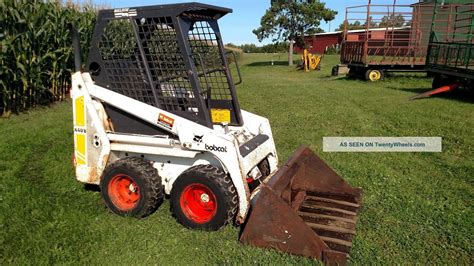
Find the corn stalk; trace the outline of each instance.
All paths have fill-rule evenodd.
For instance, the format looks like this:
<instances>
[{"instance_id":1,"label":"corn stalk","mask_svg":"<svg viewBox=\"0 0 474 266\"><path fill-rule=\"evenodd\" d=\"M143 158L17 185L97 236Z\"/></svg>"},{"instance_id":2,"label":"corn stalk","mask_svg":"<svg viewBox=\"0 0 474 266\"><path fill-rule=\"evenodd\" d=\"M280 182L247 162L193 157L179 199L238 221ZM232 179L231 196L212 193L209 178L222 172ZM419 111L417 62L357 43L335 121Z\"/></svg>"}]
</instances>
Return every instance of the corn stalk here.
<instances>
[{"instance_id":1,"label":"corn stalk","mask_svg":"<svg viewBox=\"0 0 474 266\"><path fill-rule=\"evenodd\" d=\"M55 101L66 99L71 85L70 76L74 65L73 52L71 46L71 38L67 24L73 22L81 33L81 45L88 48L96 16L96 9L91 6L80 6L69 3L65 4L55 1L5 0L0 2L0 115L7 116L12 112L17 113L38 105L50 104Z\"/></svg>"}]
</instances>

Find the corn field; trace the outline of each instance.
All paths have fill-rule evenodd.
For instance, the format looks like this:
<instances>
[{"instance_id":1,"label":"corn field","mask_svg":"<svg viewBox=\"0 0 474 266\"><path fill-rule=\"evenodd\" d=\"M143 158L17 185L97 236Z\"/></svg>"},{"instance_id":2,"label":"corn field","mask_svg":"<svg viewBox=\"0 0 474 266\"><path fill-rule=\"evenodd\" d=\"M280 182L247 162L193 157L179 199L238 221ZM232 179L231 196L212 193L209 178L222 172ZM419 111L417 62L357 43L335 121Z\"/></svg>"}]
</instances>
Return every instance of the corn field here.
<instances>
[{"instance_id":1,"label":"corn field","mask_svg":"<svg viewBox=\"0 0 474 266\"><path fill-rule=\"evenodd\" d=\"M32 107L49 103L67 98L71 82L70 78L74 63L74 58L68 24L73 23L81 34L81 45L83 49L83 56L86 57L87 50L95 21L97 10L90 5L80 5L55 1L19 0L0 0L0 115L7 116L13 112L17 113Z\"/></svg>"}]
</instances>

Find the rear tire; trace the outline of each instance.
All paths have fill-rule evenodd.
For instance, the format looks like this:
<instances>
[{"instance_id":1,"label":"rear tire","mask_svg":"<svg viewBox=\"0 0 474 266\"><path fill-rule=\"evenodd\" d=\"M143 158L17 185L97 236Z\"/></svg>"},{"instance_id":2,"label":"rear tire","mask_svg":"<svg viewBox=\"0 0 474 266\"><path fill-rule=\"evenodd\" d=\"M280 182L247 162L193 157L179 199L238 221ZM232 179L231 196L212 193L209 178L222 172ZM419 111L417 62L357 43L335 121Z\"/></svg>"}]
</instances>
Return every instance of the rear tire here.
<instances>
[{"instance_id":1,"label":"rear tire","mask_svg":"<svg viewBox=\"0 0 474 266\"><path fill-rule=\"evenodd\" d=\"M100 184L101 193L107 207L114 213L124 216L132 216L138 218L142 218L151 214L156 210L163 200L163 192L161 179L156 169L152 166L151 162L141 158L132 157L128 157L119 160L108 166L104 171Z\"/></svg>"},{"instance_id":2,"label":"rear tire","mask_svg":"<svg viewBox=\"0 0 474 266\"><path fill-rule=\"evenodd\" d=\"M196 165L183 172L173 184L172 190L170 195L172 212L178 222L187 227L193 229L200 229L212 231L216 231L231 221L236 215L238 204L238 199L237 192L230 177L224 172L215 166L209 165Z\"/></svg>"}]
</instances>

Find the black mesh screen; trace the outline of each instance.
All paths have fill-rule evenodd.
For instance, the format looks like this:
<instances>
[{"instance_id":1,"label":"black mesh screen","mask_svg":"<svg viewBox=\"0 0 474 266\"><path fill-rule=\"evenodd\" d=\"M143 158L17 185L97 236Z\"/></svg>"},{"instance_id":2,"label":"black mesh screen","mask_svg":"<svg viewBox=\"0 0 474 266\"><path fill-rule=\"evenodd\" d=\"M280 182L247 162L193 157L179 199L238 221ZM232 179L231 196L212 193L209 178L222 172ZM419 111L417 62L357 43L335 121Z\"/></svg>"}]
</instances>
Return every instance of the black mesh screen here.
<instances>
[{"instance_id":1,"label":"black mesh screen","mask_svg":"<svg viewBox=\"0 0 474 266\"><path fill-rule=\"evenodd\" d=\"M188 37L192 52L192 56L199 73L199 79L204 97L210 97L214 100L231 100L231 96L224 62L221 53L219 49L217 37L207 21L196 21L189 32Z\"/></svg>"},{"instance_id":2,"label":"black mesh screen","mask_svg":"<svg viewBox=\"0 0 474 266\"><path fill-rule=\"evenodd\" d=\"M143 44L145 56L148 63L153 81L157 84L157 92L158 102L162 109L173 111L179 111L198 112L195 97L188 76L188 68L182 54L177 38L177 35L171 17L161 17L157 18L147 18L137 19L139 37Z\"/></svg>"},{"instance_id":3,"label":"black mesh screen","mask_svg":"<svg viewBox=\"0 0 474 266\"><path fill-rule=\"evenodd\" d=\"M108 22L99 45L100 51L111 86L112 90L145 103L170 111L184 111L194 113L198 112L196 101L188 76L187 67L177 40L176 32L170 17L160 17L158 18L143 18L134 20L124 19L112 20ZM134 31L134 22L137 22L138 35L144 52L145 62L141 56L140 51ZM148 78L145 64L149 71L152 81ZM157 96L155 101L152 89Z\"/></svg>"},{"instance_id":4,"label":"black mesh screen","mask_svg":"<svg viewBox=\"0 0 474 266\"><path fill-rule=\"evenodd\" d=\"M103 68L106 72L110 85L110 89L116 92L143 102L152 105L157 105L152 91L152 87L148 82L147 77L137 44L134 32L133 26L128 19L110 20L104 29L104 32L98 44L101 57L103 64Z\"/></svg>"},{"instance_id":5,"label":"black mesh screen","mask_svg":"<svg viewBox=\"0 0 474 266\"><path fill-rule=\"evenodd\" d=\"M217 20L211 16L206 16L197 11L194 13L188 10L178 16L168 15L173 9L160 8L138 8L133 12L120 10L121 13L99 12L99 25L95 30L89 55L89 70L96 84L137 100L179 115L207 126L218 123L213 117L217 111L224 109L230 112L230 122L234 125L241 123L240 111L237 100L233 98L234 88L226 66L225 56L217 25Z\"/></svg>"}]
</instances>

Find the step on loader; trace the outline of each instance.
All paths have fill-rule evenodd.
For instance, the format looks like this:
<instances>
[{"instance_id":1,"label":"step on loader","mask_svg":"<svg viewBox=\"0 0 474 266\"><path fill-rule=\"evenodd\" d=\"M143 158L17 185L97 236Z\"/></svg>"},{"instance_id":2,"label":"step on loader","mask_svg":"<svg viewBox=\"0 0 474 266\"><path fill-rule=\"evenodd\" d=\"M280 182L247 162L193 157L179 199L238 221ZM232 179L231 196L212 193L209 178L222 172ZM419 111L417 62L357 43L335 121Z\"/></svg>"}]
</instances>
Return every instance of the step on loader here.
<instances>
[{"instance_id":1,"label":"step on loader","mask_svg":"<svg viewBox=\"0 0 474 266\"><path fill-rule=\"evenodd\" d=\"M169 195L172 212L179 223L191 229L217 230L228 223L242 224L241 242L260 247L269 248L322 260L328 263L346 263L351 245L361 201L361 190L349 185L306 147L301 147L283 167L277 168L278 158L268 119L240 109L232 76L217 20L233 10L199 3L189 3L103 10L99 11L89 50L87 62L82 70L80 41L78 31L71 27L75 56L75 71L72 76L72 97L74 125L74 158L76 178L81 182L99 185L106 206L115 214L143 218L153 213L163 200L165 194Z\"/></svg>"}]
</instances>

